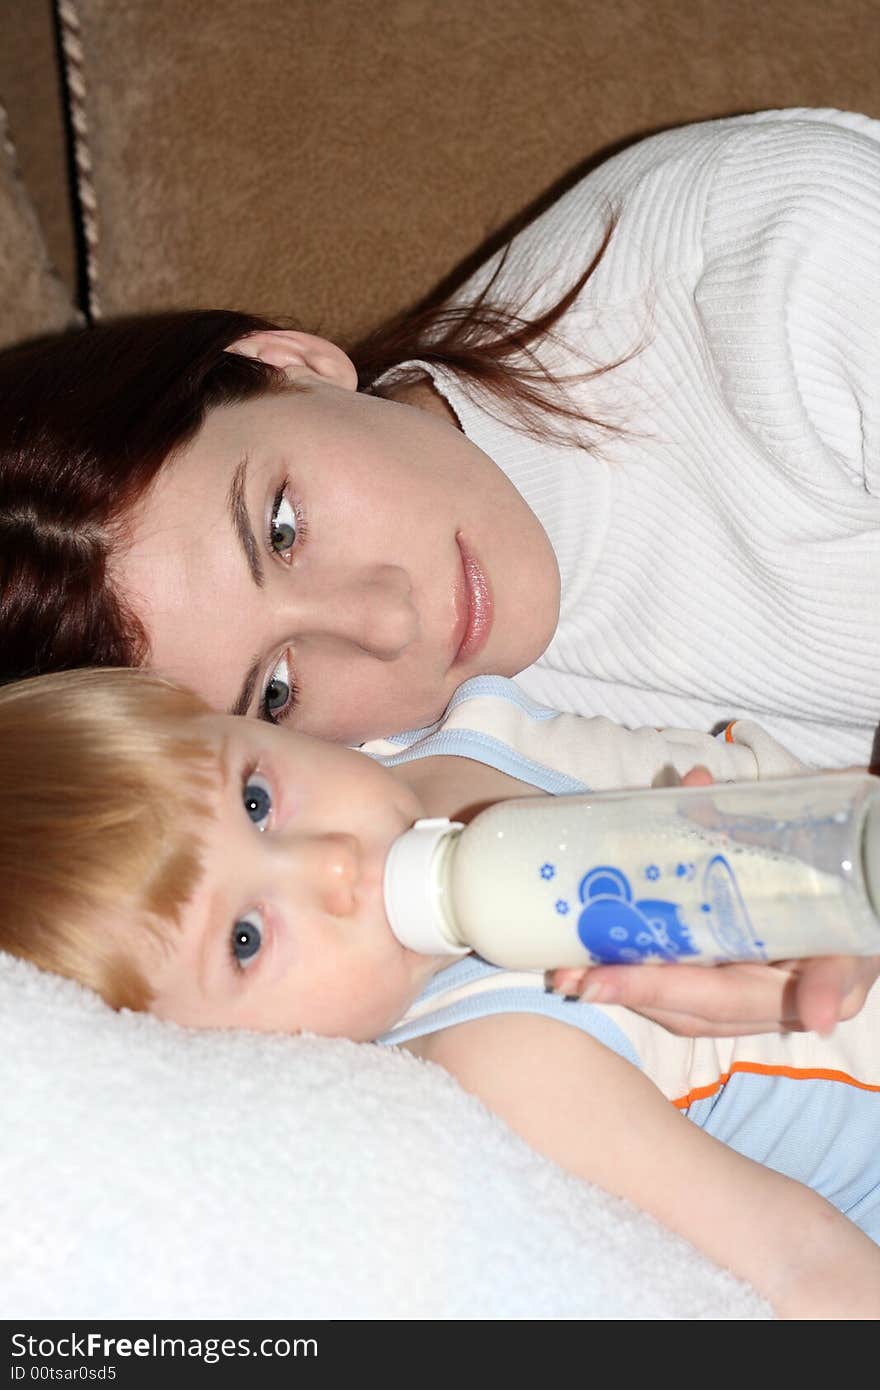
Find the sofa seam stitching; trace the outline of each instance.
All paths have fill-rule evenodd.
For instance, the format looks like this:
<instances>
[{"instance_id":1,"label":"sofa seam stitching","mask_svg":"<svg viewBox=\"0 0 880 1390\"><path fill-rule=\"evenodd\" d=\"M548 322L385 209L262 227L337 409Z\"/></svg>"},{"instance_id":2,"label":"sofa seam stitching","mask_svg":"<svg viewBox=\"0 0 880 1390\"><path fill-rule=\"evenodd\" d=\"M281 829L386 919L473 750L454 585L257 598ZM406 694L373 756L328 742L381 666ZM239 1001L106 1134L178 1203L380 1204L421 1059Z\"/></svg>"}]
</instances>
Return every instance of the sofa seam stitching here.
<instances>
[{"instance_id":1,"label":"sofa seam stitching","mask_svg":"<svg viewBox=\"0 0 880 1390\"><path fill-rule=\"evenodd\" d=\"M80 233L83 291L87 316L92 321L101 317L98 253L100 244L100 223L97 194L93 177L93 164L89 140L90 129L86 105L88 91L85 74L84 50L80 20L74 0L57 0L55 8L63 73L72 161L72 180L74 185L75 219Z\"/></svg>"}]
</instances>

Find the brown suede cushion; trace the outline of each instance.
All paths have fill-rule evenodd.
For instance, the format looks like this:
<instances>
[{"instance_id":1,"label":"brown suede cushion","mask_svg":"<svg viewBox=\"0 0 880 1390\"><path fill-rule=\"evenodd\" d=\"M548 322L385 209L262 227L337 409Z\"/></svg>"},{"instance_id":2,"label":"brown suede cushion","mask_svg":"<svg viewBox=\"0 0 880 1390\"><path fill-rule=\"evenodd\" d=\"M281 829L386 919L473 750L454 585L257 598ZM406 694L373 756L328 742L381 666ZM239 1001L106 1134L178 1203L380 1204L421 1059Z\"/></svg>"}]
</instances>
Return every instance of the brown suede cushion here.
<instances>
[{"instance_id":1,"label":"brown suede cushion","mask_svg":"<svg viewBox=\"0 0 880 1390\"><path fill-rule=\"evenodd\" d=\"M616 0L340 0L64 0L73 76L85 88L81 107L97 206L92 224L94 300L103 314L141 307L223 304L284 315L345 342L386 315L419 299L521 209L593 155L656 128L711 116L776 106L842 106L880 116L876 0Z\"/></svg>"},{"instance_id":2,"label":"brown suede cushion","mask_svg":"<svg viewBox=\"0 0 880 1390\"><path fill-rule=\"evenodd\" d=\"M5 107L15 142L17 165L37 213L51 259L73 294L76 287L75 243L66 155L64 121L52 0L0 0L0 102Z\"/></svg>"},{"instance_id":3,"label":"brown suede cushion","mask_svg":"<svg viewBox=\"0 0 880 1390\"><path fill-rule=\"evenodd\" d=\"M67 289L51 266L35 212L17 172L4 114L0 107L0 347L46 332L67 327L78 320Z\"/></svg>"}]
</instances>

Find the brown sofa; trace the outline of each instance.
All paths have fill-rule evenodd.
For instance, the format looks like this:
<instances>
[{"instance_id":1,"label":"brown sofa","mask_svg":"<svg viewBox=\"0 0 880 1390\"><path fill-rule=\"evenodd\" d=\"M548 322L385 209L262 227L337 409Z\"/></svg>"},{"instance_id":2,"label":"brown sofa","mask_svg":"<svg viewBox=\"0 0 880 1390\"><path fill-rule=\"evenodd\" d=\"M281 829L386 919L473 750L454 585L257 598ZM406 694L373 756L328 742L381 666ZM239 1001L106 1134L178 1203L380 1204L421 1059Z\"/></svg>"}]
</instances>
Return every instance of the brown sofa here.
<instances>
[{"instance_id":1,"label":"brown sofa","mask_svg":"<svg viewBox=\"0 0 880 1390\"><path fill-rule=\"evenodd\" d=\"M7 116L1 192L0 341L8 342L73 319L77 308L92 315L185 304L225 305L296 317L302 325L348 342L391 312L421 299L462 269L524 209L552 193L604 152L659 127L762 107L807 105L849 107L880 116L877 0L631 0L601 6L594 0L389 0L377 6L351 0L0 0L0 99Z\"/></svg>"}]
</instances>

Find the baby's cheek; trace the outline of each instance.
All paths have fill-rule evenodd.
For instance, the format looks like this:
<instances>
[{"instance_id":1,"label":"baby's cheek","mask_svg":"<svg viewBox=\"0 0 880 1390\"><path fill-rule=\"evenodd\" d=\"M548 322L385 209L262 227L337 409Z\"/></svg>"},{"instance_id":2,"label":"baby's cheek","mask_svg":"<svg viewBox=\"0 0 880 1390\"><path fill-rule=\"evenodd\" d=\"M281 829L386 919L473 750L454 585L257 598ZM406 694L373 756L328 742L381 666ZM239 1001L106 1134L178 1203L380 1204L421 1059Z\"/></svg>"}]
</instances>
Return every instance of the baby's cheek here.
<instances>
[{"instance_id":1,"label":"baby's cheek","mask_svg":"<svg viewBox=\"0 0 880 1390\"><path fill-rule=\"evenodd\" d=\"M400 1020L418 991L407 987L407 982L396 977L391 965L382 971L352 970L337 973L321 987L315 986L305 1012L304 1030L324 1036L343 1037L356 1042L372 1042Z\"/></svg>"},{"instance_id":2,"label":"baby's cheek","mask_svg":"<svg viewBox=\"0 0 880 1390\"><path fill-rule=\"evenodd\" d=\"M402 990L395 993L384 990L382 998L376 999L360 1012L357 1021L357 1036L354 1040L371 1042L389 1031L401 1021L413 1001L412 993Z\"/></svg>"},{"instance_id":3,"label":"baby's cheek","mask_svg":"<svg viewBox=\"0 0 880 1390\"><path fill-rule=\"evenodd\" d=\"M374 1041L397 1025L420 995L422 986L414 983L404 972L397 971L389 965L380 978L374 982L371 994L364 997L357 1019L359 1041Z\"/></svg>"}]
</instances>

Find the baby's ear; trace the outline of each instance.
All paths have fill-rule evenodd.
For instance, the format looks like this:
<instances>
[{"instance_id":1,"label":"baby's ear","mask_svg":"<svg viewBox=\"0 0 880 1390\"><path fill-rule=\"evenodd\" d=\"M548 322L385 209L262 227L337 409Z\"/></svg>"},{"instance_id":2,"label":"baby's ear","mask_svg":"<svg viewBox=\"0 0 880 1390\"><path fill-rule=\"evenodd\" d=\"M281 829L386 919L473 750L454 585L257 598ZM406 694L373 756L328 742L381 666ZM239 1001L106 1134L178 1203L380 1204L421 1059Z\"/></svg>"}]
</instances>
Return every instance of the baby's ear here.
<instances>
[{"instance_id":1,"label":"baby's ear","mask_svg":"<svg viewBox=\"0 0 880 1390\"><path fill-rule=\"evenodd\" d=\"M260 330L247 335L229 346L227 351L266 362L282 369L291 381L308 372L344 389L357 390L357 372L351 360L341 348L321 337L293 330L273 330Z\"/></svg>"}]
</instances>

